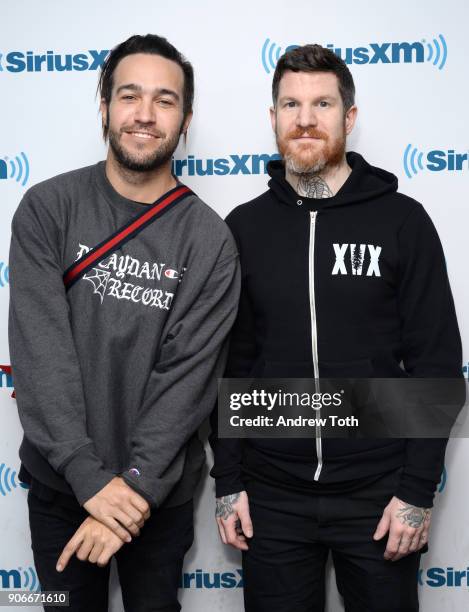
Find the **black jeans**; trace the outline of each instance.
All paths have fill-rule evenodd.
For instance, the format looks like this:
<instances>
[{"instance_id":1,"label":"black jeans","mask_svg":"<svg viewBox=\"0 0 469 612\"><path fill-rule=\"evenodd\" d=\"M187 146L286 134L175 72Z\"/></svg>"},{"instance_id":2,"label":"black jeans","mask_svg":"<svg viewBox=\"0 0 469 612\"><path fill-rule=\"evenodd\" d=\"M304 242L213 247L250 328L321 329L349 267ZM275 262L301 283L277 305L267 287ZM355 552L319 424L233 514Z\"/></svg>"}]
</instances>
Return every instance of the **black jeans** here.
<instances>
[{"instance_id":1,"label":"black jeans","mask_svg":"<svg viewBox=\"0 0 469 612\"><path fill-rule=\"evenodd\" d=\"M384 509L391 499L400 475L399 470L379 478L367 487L341 494L323 495L287 490L250 479L246 483L254 532L248 551L243 554L245 612L323 612L325 604L325 566L330 550L334 564L338 589L344 600L346 612L416 612L418 608L417 578L421 552L411 554L396 562L385 561L383 557L388 535L376 543L372 537Z\"/></svg>"},{"instance_id":2,"label":"black jeans","mask_svg":"<svg viewBox=\"0 0 469 612\"><path fill-rule=\"evenodd\" d=\"M180 506L154 511L143 527L140 535L124 545L115 555L122 592L125 612L178 612L181 608L177 598L178 587L181 577L184 556L193 541L193 503L190 501ZM42 590L64 590L70 592L70 607L66 609L72 612L106 612L108 608L108 595L110 564L102 568L87 561L81 562L74 554L63 573L58 573L55 568L58 559L65 545L88 515L74 498L61 494L43 495L44 487L40 487L40 498L34 484L28 495L29 514L34 562ZM63 607L45 606L45 611L64 610Z\"/></svg>"}]
</instances>

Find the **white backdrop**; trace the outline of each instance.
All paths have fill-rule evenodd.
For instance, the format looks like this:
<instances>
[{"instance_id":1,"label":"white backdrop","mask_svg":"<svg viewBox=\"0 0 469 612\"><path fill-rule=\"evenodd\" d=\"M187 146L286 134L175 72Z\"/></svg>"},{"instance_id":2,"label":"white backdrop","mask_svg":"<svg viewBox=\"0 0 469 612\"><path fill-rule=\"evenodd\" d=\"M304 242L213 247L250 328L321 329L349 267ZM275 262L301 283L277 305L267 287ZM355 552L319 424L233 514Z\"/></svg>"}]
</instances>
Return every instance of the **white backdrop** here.
<instances>
[{"instance_id":1,"label":"white backdrop","mask_svg":"<svg viewBox=\"0 0 469 612\"><path fill-rule=\"evenodd\" d=\"M24 490L17 481L18 460L17 451L21 436L10 375L7 336L8 286L8 253L11 218L25 190L45 178L104 158L95 93L98 74L92 60L133 34L151 32L166 36L194 65L196 77L195 113L186 147L180 146L178 159L199 159L198 168L207 168L207 160L226 159L231 174L203 176L183 170L181 178L221 215L266 189L264 166L255 156L276 153L268 117L273 68L277 57L290 45L315 42L342 49L355 78L359 118L348 148L359 151L373 164L386 168L399 176L400 190L422 202L434 220L444 247L464 343L467 347L469 318L465 316L469 301L463 252L467 242L468 200L468 112L469 85L467 81L469 4L461 0L414 2L395 0L391 3L301 0L223 3L207 0L203 2L103 1L16 0L0 6L0 90L1 94L0 191L3 222L0 227L0 361L2 365L0 399L0 588L34 589L38 587L30 549ZM467 610L469 585L469 540L466 529L468 493L466 466L469 459L468 440L453 440L448 447L445 476L436 500L429 553L423 556L419 581L421 609L427 612ZM207 476L197 498L196 541L186 559L181 595L184 608L190 612L241 611L240 558L219 544L213 518L213 484ZM330 570L328 577L328 612L343 611ZM117 584L112 586L112 610L122 611ZM234 156L247 156L241 173ZM468 372L467 350L462 367ZM460 153L458 169L452 161ZM44 62L34 56L47 55ZM76 68L59 71L60 66Z\"/></svg>"}]
</instances>

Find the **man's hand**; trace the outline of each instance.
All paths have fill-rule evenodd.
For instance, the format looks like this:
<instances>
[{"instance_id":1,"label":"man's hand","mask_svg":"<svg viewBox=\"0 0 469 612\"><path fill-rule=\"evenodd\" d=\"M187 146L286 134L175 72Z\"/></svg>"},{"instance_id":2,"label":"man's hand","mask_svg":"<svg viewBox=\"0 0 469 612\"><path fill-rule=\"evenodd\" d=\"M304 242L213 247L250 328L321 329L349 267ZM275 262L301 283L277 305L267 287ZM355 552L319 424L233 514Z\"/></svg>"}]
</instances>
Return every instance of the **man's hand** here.
<instances>
[{"instance_id":1,"label":"man's hand","mask_svg":"<svg viewBox=\"0 0 469 612\"><path fill-rule=\"evenodd\" d=\"M148 502L136 492L120 477L115 477L83 505L87 512L104 525L110 529L124 542L131 542L131 537L128 532L137 537L141 528L150 515L150 508Z\"/></svg>"},{"instance_id":2,"label":"man's hand","mask_svg":"<svg viewBox=\"0 0 469 612\"><path fill-rule=\"evenodd\" d=\"M216 520L218 525L220 536L224 544L229 544L240 550L248 550L246 539L253 537L253 528L250 516L248 497L246 491L242 491L238 493L221 497L216 499Z\"/></svg>"},{"instance_id":3,"label":"man's hand","mask_svg":"<svg viewBox=\"0 0 469 612\"><path fill-rule=\"evenodd\" d=\"M415 552L423 547L427 543L431 517L431 509L417 507L402 501L394 496L383 511L383 515L373 536L374 540L380 540L389 530L389 535L385 552L383 557L387 560L397 561L408 554Z\"/></svg>"},{"instance_id":4,"label":"man's hand","mask_svg":"<svg viewBox=\"0 0 469 612\"><path fill-rule=\"evenodd\" d=\"M87 517L64 548L57 562L56 569L60 572L64 570L73 554L76 553L77 558L82 561L88 561L92 563L97 563L98 566L103 567L107 564L112 556L123 546L124 542L110 529L92 517Z\"/></svg>"}]
</instances>

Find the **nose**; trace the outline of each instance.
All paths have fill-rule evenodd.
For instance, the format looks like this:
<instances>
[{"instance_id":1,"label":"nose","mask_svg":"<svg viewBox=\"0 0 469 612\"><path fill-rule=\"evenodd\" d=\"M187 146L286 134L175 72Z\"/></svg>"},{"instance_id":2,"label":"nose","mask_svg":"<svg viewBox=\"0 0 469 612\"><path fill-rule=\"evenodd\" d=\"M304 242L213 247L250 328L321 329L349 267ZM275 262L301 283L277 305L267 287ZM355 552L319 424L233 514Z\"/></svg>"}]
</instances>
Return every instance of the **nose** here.
<instances>
[{"instance_id":1,"label":"nose","mask_svg":"<svg viewBox=\"0 0 469 612\"><path fill-rule=\"evenodd\" d=\"M156 118L154 106L151 98L142 97L139 102L135 109L135 113L134 117L135 121L141 123L150 124L155 123Z\"/></svg>"},{"instance_id":2,"label":"nose","mask_svg":"<svg viewBox=\"0 0 469 612\"><path fill-rule=\"evenodd\" d=\"M296 123L298 127L306 128L312 126L317 126L317 118L315 108L309 105L302 105L298 107L298 111L296 119Z\"/></svg>"}]
</instances>

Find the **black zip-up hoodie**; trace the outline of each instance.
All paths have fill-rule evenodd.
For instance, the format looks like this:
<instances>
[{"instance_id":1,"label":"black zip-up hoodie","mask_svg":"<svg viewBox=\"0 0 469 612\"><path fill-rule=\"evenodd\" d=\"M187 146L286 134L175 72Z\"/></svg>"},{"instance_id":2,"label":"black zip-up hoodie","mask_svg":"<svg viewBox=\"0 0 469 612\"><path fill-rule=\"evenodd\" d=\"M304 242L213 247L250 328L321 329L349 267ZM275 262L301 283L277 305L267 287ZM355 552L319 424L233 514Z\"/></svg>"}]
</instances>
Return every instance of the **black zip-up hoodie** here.
<instances>
[{"instance_id":1,"label":"black zip-up hoodie","mask_svg":"<svg viewBox=\"0 0 469 612\"><path fill-rule=\"evenodd\" d=\"M226 220L237 242L241 260L242 286L240 308L232 335L226 377L384 377L461 377L461 341L442 248L434 225L420 203L397 192L398 180L393 174L368 164L361 155L351 152L346 155L352 172L336 195L322 200L299 196L286 180L282 161L269 162L269 189L263 195L234 209ZM430 508L442 472L447 439L250 439L246 440L216 439L216 412L213 413L211 441L216 461L211 474L215 477L217 497L244 490L243 478L250 475L283 486L326 492L343 491L401 466L403 470L395 495L407 503Z\"/></svg>"}]
</instances>

